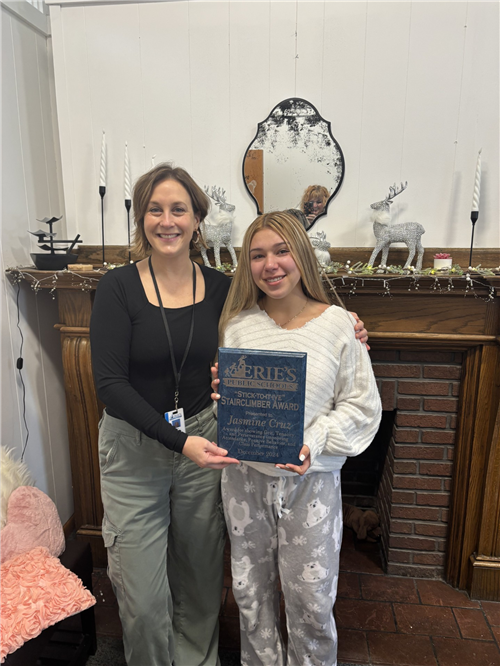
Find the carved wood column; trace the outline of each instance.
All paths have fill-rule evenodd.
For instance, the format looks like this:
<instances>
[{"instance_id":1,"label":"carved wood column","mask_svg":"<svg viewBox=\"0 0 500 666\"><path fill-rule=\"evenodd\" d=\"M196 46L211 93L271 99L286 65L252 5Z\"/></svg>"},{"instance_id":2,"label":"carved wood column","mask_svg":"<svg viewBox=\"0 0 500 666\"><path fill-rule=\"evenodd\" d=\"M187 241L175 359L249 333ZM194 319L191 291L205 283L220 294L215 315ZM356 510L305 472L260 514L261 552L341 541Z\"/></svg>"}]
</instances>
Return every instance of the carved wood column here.
<instances>
[{"instance_id":1,"label":"carved wood column","mask_svg":"<svg viewBox=\"0 0 500 666\"><path fill-rule=\"evenodd\" d=\"M496 344L486 344L469 349L464 360L455 451L455 455L446 576L451 585L467 590L475 598L500 600L500 526L499 517L500 507L499 490L500 466L499 422L500 386L500 347ZM497 303L489 305L485 319L485 333L498 332L499 308Z\"/></svg>"},{"instance_id":2,"label":"carved wood column","mask_svg":"<svg viewBox=\"0 0 500 666\"><path fill-rule=\"evenodd\" d=\"M500 405L499 405L488 461L480 530L479 545L476 553L471 556L472 569L470 579L470 591L473 598L500 600L500 494L499 489L500 467Z\"/></svg>"},{"instance_id":3,"label":"carved wood column","mask_svg":"<svg viewBox=\"0 0 500 666\"><path fill-rule=\"evenodd\" d=\"M71 289L59 289L58 294L62 355L67 411L68 428L77 536L91 543L94 566L106 566L106 556L101 536L101 527L103 511L100 496L100 483L98 449L98 431L97 426L102 410L96 395L92 373L89 334L90 316L94 292Z\"/></svg>"}]
</instances>

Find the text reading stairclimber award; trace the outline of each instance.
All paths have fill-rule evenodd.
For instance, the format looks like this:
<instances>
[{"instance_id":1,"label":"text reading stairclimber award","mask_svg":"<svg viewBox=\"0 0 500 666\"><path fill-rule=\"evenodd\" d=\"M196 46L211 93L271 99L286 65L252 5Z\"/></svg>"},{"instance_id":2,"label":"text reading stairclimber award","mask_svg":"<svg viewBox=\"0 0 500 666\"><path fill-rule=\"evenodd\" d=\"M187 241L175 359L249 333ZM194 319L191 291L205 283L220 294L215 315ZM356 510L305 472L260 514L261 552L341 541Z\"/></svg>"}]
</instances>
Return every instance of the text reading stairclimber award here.
<instances>
[{"instance_id":1,"label":"text reading stairclimber award","mask_svg":"<svg viewBox=\"0 0 500 666\"><path fill-rule=\"evenodd\" d=\"M219 348L219 392L221 397L218 403L218 445L228 450L228 456L239 460L302 465L298 457L303 444L305 387L307 353L281 352L225 348Z\"/></svg>"}]
</instances>

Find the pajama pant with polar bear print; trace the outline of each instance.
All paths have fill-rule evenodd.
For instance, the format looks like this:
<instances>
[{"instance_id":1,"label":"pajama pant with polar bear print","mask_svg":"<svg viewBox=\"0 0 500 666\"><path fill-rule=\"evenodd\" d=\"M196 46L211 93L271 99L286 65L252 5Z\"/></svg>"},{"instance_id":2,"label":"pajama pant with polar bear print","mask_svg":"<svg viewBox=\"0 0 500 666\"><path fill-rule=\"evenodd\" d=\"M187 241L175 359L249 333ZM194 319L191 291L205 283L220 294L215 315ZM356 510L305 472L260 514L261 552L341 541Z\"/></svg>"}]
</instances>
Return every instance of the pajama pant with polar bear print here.
<instances>
[{"instance_id":1,"label":"pajama pant with polar bear print","mask_svg":"<svg viewBox=\"0 0 500 666\"><path fill-rule=\"evenodd\" d=\"M241 651L241 666L335 666L337 662L337 633L332 612L336 597L342 529L342 507L340 483L340 471L311 473L304 476L268 476L243 463L224 469L222 477L222 493L225 515L231 542L231 559L234 595L240 611ZM279 628L278 576L285 599L288 645L286 651Z\"/></svg>"}]
</instances>

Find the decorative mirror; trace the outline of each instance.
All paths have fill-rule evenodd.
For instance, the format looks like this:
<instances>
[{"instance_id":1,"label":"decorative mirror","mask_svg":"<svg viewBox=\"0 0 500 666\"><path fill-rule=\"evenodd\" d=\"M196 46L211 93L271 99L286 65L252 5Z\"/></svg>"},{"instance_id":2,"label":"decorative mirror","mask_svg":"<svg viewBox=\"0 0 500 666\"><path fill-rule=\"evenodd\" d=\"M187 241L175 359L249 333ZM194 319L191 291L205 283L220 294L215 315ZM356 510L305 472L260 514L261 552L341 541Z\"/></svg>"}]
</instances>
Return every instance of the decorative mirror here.
<instances>
[{"instance_id":1,"label":"decorative mirror","mask_svg":"<svg viewBox=\"0 0 500 666\"><path fill-rule=\"evenodd\" d=\"M256 136L247 148L243 163L243 175L246 188L256 204L258 214L275 210L298 209L304 213L303 222L308 230L322 216L326 214L328 206L340 189L345 171L344 157L340 146L331 133L330 122L323 119L312 104L301 98L289 98L276 105L266 119L258 124Z\"/></svg>"}]
</instances>

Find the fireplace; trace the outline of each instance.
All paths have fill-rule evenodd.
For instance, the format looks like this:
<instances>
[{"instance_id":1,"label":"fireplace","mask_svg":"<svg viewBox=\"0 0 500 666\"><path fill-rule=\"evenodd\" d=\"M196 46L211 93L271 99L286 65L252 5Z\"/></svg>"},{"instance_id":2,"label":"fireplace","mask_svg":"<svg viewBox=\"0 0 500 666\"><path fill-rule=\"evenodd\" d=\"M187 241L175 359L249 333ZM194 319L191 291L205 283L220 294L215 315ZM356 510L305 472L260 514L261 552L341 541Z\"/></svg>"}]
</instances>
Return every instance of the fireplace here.
<instances>
[{"instance_id":1,"label":"fireplace","mask_svg":"<svg viewBox=\"0 0 500 666\"><path fill-rule=\"evenodd\" d=\"M381 545L387 573L417 577L442 578L444 573L454 449L463 354L459 352L413 351L374 351L370 354L382 401L383 412L381 426L371 446L362 455L347 460L342 471L342 489L344 501L359 507L376 509L381 521Z\"/></svg>"},{"instance_id":2,"label":"fireplace","mask_svg":"<svg viewBox=\"0 0 500 666\"><path fill-rule=\"evenodd\" d=\"M377 498L383 470L394 425L396 410L384 410L382 414L381 422L377 433L370 446L362 453L355 457L348 457L342 469L341 478L342 498L345 503L365 509L372 509L377 510Z\"/></svg>"},{"instance_id":3,"label":"fireplace","mask_svg":"<svg viewBox=\"0 0 500 666\"><path fill-rule=\"evenodd\" d=\"M500 372L500 299L488 300L490 289L498 291L500 277L479 278L475 290L464 299L464 280L455 282L455 288L439 290L433 277L420 277L418 291L408 276L391 282L390 290L363 277L354 291L351 276L344 275L345 283L337 289L346 299L347 307L361 314L370 333L371 355L385 411L394 417L392 426L385 426L389 433L375 499L382 521L382 546L388 573L443 578L455 587L468 590L475 598L500 600ZM29 270L30 280L45 279L39 286L56 289L58 300L73 482L77 538L91 542L96 567L106 563L100 528L102 517L97 449L97 425L102 408L97 399L92 380L88 329L95 285L100 274L58 274L55 284L45 272ZM484 265L499 265L499 251L485 251L485 256L475 258ZM369 250L345 249L347 257L367 261ZM81 257L83 262L98 263L98 248ZM459 263L467 265L468 252L453 249ZM126 255L126 249L120 248L113 260Z\"/></svg>"},{"instance_id":4,"label":"fireplace","mask_svg":"<svg viewBox=\"0 0 500 666\"><path fill-rule=\"evenodd\" d=\"M388 573L394 574L436 578L444 576L445 556L448 526L454 447L462 366L462 352L416 351L376 351L372 352L373 368L379 384L384 409L396 409L393 429L390 437L382 475L377 494L377 506L381 517L382 549Z\"/></svg>"}]
</instances>

